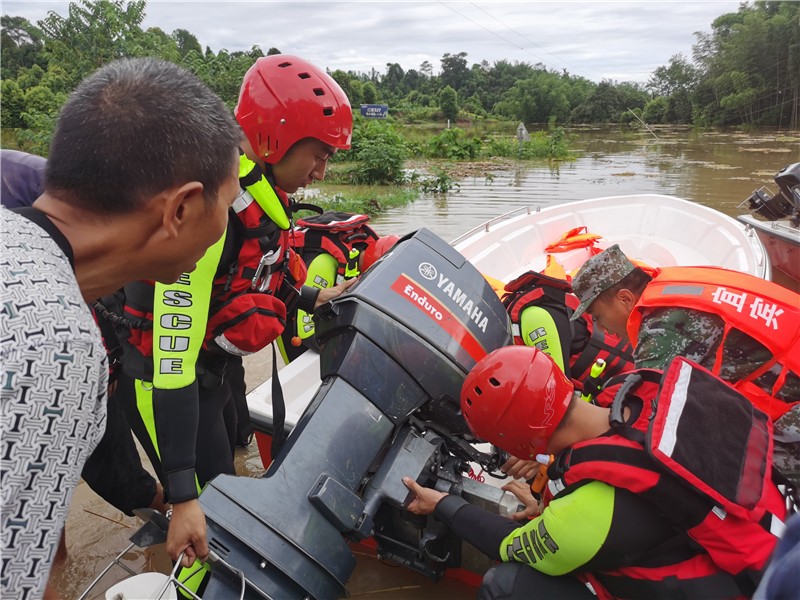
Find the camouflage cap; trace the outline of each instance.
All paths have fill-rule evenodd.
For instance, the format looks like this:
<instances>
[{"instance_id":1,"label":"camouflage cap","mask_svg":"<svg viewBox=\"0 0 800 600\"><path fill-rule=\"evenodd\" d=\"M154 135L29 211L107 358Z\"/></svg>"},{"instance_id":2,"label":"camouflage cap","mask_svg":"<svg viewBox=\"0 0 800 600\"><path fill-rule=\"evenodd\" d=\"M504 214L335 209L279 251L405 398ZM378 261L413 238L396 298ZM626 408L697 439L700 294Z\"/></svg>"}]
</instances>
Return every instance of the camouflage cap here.
<instances>
[{"instance_id":1,"label":"camouflage cap","mask_svg":"<svg viewBox=\"0 0 800 600\"><path fill-rule=\"evenodd\" d=\"M620 249L618 244L615 244L604 251L590 258L579 270L573 279L572 284L573 292L580 299L580 304L570 319L575 320L583 314L602 292L619 282L636 267Z\"/></svg>"}]
</instances>

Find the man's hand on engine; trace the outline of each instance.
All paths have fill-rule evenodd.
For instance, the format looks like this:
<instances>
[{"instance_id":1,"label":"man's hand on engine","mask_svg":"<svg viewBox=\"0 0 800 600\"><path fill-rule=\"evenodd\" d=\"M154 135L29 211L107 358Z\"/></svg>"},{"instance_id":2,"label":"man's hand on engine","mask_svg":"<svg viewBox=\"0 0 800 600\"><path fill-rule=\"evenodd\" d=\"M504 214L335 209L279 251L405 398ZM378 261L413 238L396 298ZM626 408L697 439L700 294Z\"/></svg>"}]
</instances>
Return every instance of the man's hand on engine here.
<instances>
[{"instance_id":1,"label":"man's hand on engine","mask_svg":"<svg viewBox=\"0 0 800 600\"><path fill-rule=\"evenodd\" d=\"M533 497L530 486L526 483L518 480L516 480L504 485L501 489L510 492L525 506L525 510L509 515L509 517L515 520L526 520L537 516L541 513L542 507L540 503Z\"/></svg>"},{"instance_id":2,"label":"man's hand on engine","mask_svg":"<svg viewBox=\"0 0 800 600\"><path fill-rule=\"evenodd\" d=\"M535 461L525 460L514 457L510 457L500 468L501 471L510 477L516 479L520 478L528 480L535 476L539 469L539 463Z\"/></svg>"},{"instance_id":3,"label":"man's hand on engine","mask_svg":"<svg viewBox=\"0 0 800 600\"><path fill-rule=\"evenodd\" d=\"M440 500L448 494L432 489L421 486L410 477L403 477L403 483L416 495L407 506L406 509L414 514L421 515L431 514Z\"/></svg>"},{"instance_id":4,"label":"man's hand on engine","mask_svg":"<svg viewBox=\"0 0 800 600\"><path fill-rule=\"evenodd\" d=\"M315 305L315 309L322 304L331 300L337 297L343 293L357 281L357 277L352 279L346 280L341 283L329 288L322 288L317 297Z\"/></svg>"}]
</instances>

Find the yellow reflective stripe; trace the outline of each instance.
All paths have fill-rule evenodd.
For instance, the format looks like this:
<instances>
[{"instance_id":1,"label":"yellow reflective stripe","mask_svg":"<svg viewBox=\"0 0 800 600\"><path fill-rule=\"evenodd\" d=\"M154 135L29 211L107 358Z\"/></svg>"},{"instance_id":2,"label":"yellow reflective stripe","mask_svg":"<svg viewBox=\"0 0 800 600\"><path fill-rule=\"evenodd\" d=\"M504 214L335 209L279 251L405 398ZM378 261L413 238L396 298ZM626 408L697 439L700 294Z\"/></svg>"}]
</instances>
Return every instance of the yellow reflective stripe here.
<instances>
[{"instance_id":1,"label":"yellow reflective stripe","mask_svg":"<svg viewBox=\"0 0 800 600\"><path fill-rule=\"evenodd\" d=\"M267 180L263 173L256 183L245 186L247 190L270 219L282 230L289 230L290 224L286 209L274 190ZM249 159L245 154L240 155L239 178L246 177L254 169L260 169L257 164Z\"/></svg>"},{"instance_id":2,"label":"yellow reflective stripe","mask_svg":"<svg viewBox=\"0 0 800 600\"><path fill-rule=\"evenodd\" d=\"M220 260L226 237L225 233L221 238L207 250L192 272L183 274L174 284L155 284L153 328L153 352L154 386L160 389L179 389L194 383L196 376L195 365L206 331L213 280Z\"/></svg>"}]
</instances>

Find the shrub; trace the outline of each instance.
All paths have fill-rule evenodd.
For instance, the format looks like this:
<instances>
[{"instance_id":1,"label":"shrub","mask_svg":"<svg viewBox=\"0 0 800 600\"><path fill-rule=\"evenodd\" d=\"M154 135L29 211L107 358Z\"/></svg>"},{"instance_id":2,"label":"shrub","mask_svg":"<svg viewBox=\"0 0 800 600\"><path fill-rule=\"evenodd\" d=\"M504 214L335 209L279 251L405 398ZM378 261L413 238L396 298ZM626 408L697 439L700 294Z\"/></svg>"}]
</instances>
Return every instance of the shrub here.
<instances>
[{"instance_id":1,"label":"shrub","mask_svg":"<svg viewBox=\"0 0 800 600\"><path fill-rule=\"evenodd\" d=\"M419 182L420 189L426 193L445 193L455 188L459 188L460 186L449 173L442 169L436 169L431 175L421 178Z\"/></svg>"},{"instance_id":2,"label":"shrub","mask_svg":"<svg viewBox=\"0 0 800 600\"><path fill-rule=\"evenodd\" d=\"M480 139L476 138L467 139L467 135L462 129L455 128L445 130L429 139L425 146L425 155L432 158L461 159L474 159L480 154L482 143Z\"/></svg>"}]
</instances>

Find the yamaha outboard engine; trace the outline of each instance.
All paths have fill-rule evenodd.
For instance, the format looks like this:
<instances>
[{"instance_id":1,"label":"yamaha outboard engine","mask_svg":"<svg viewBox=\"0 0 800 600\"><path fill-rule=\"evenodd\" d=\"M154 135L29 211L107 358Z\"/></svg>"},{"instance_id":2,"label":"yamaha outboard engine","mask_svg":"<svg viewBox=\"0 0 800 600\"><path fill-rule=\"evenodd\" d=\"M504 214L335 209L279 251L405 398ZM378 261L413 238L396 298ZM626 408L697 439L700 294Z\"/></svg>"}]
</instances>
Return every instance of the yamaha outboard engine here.
<instances>
[{"instance_id":1,"label":"yamaha outboard engine","mask_svg":"<svg viewBox=\"0 0 800 600\"><path fill-rule=\"evenodd\" d=\"M774 178L779 190L775 195L771 195L765 188L758 189L747 199L751 211L771 221L791 217L793 225L797 226L800 219L800 163L794 163L783 168Z\"/></svg>"},{"instance_id":2,"label":"yamaha outboard engine","mask_svg":"<svg viewBox=\"0 0 800 600\"><path fill-rule=\"evenodd\" d=\"M316 334L321 348L321 385L263 479L219 475L209 483L199 499L207 517L209 546L226 563L241 571L236 574L214 567L204 598L238 597L241 579L247 582L247 597L302 598L341 598L356 563L347 541L375 537L379 552L436 579L446 567L462 566L461 543L430 517L418 517L401 509L411 496L400 479L407 475L443 491L462 494L470 500L497 510L504 492L462 476L476 456L459 409L460 387L468 371L487 353L511 342L507 315L496 294L477 270L441 238L423 228L402 240L373 266L352 289L317 312Z\"/></svg>"}]
</instances>

